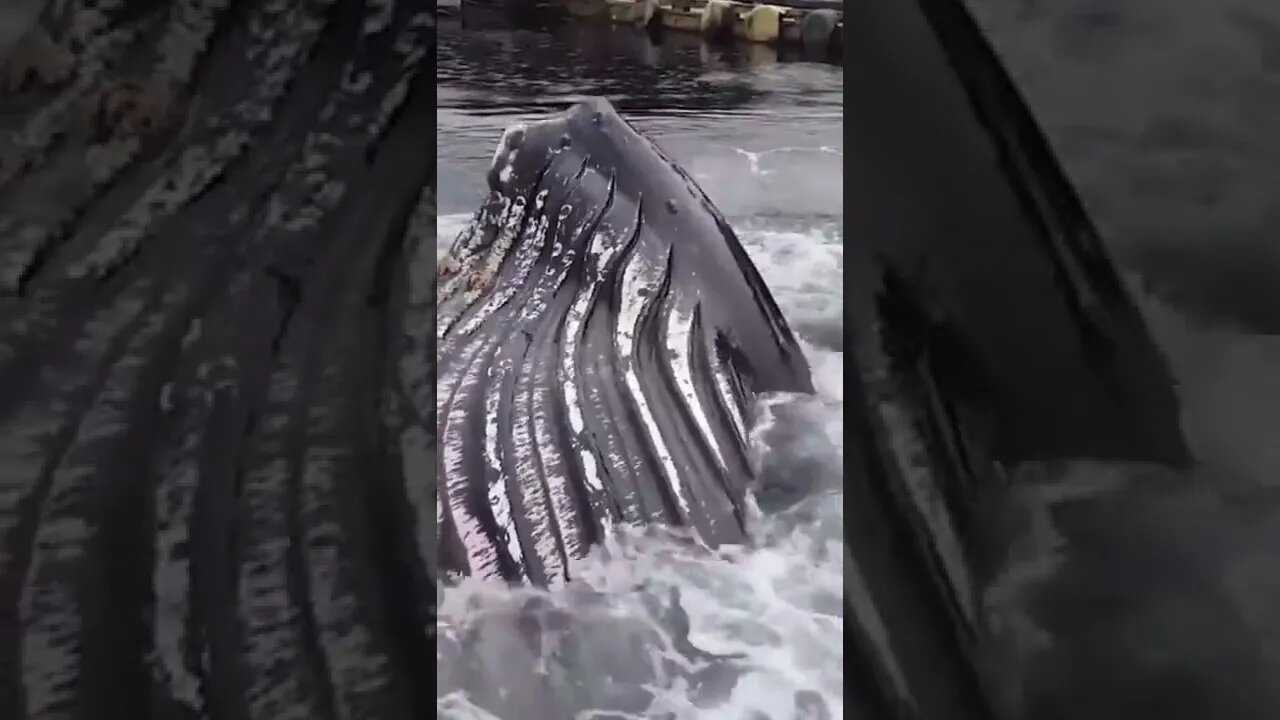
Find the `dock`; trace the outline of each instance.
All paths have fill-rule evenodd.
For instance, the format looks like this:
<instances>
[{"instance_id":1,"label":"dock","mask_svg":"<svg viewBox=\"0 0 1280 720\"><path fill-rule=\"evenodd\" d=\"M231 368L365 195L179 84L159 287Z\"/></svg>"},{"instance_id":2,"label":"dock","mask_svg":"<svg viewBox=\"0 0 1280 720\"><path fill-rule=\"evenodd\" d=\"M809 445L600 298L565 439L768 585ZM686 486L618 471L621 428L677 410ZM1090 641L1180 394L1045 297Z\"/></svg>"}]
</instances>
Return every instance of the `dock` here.
<instances>
[{"instance_id":1,"label":"dock","mask_svg":"<svg viewBox=\"0 0 1280 720\"><path fill-rule=\"evenodd\" d=\"M524 15L536 9L539 15L558 15L571 22L608 24L633 27L653 33L672 33L688 36L699 36L713 43L741 43L799 50L810 58L837 59L842 56L843 14L844 0L781 0L777 2L741 2L737 0L536 0L532 4L516 0L443 0L438 7L442 15L465 14L470 6L485 11L503 10Z\"/></svg>"}]
</instances>

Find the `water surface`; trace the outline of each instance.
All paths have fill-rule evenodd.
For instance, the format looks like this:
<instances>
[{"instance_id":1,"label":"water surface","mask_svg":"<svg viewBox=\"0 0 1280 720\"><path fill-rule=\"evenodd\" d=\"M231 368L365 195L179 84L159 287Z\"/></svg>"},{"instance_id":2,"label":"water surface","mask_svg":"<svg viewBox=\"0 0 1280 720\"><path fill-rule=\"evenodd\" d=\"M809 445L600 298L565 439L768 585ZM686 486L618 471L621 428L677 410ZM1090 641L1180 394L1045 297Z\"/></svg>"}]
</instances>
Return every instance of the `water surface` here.
<instances>
[{"instance_id":1,"label":"water surface","mask_svg":"<svg viewBox=\"0 0 1280 720\"><path fill-rule=\"evenodd\" d=\"M1097 221L1173 367L1183 405L1183 425L1201 466L1189 477L1153 485L1121 468L1078 467L1026 502L1058 513L1066 503L1086 522L1071 541L1055 531L1033 554L1037 572L997 579L984 598L990 616L1010 627L1036 594L1066 604L1056 638L1030 626L1001 661L1027 703L1076 717L1137 717L1157 707L1164 717L1208 717L1212 708L1233 707L1238 718L1275 717L1277 699L1267 680L1280 674L1280 577L1274 560L1280 529L1280 283L1280 5L1264 0L971 0ZM831 65L780 62L770 53L718 50L693 42L659 44L631 32L558 27L554 32L461 31L444 25L440 37L439 136L440 244L447 243L478 204L493 146L505 125L591 94L605 95L694 176L738 231L810 352L822 393L799 413L826 433L796 433L761 444L774 475L817 478L801 506L759 524L760 548L709 555L655 534L622 539L588 571L586 587L576 594L515 593L468 586L445 594L440 708L446 717L540 717L532 685L520 671L533 665L550 678L560 707L546 717L843 718L838 476L843 466L843 239L841 235L842 75ZM1129 715L1088 714L1100 707L1115 712L1121 699L1136 703Z\"/></svg>"},{"instance_id":2,"label":"water surface","mask_svg":"<svg viewBox=\"0 0 1280 720\"><path fill-rule=\"evenodd\" d=\"M843 672L839 481L842 469L842 70L830 64L779 62L772 51L711 49L696 41L659 43L631 30L566 26L548 32L466 29L444 24L440 31L438 102L439 245L446 248L483 199L485 174L502 131L513 122L566 107L585 95L602 95L696 179L739 234L810 353L820 391L816 400L783 400L778 409L806 432L775 432L759 440L767 475L783 478L786 491L761 499L768 506L790 507L755 523L756 546L710 552L660 531L621 536L583 566L578 588L555 592L513 591L469 584L445 592L441 604L440 710L443 717L549 718L590 717L750 718L843 718L841 686Z\"/></svg>"}]
</instances>

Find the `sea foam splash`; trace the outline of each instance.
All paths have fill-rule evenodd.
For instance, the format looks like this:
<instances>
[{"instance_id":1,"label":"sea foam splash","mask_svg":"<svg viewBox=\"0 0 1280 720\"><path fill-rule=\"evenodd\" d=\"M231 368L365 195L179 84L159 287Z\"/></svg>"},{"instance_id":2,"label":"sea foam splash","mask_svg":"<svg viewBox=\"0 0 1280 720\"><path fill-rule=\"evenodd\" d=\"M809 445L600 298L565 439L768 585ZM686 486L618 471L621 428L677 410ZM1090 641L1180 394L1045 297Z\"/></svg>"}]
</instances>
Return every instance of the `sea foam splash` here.
<instances>
[{"instance_id":1,"label":"sea foam splash","mask_svg":"<svg viewBox=\"0 0 1280 720\"><path fill-rule=\"evenodd\" d=\"M787 510L755 518L753 547L708 551L678 534L659 530L631 531L613 539L581 565L576 586L554 593L467 583L442 595L440 713L445 718L843 718L842 503L843 445L842 252L838 231L781 229L740 224L742 240L792 323L802 333L819 390L814 399L770 398L764 406L801 414L818 432L792 433L783 447L763 445L769 433L755 432L763 462L779 456L801 476L827 476ZM1189 476L1172 478L1141 468L1082 463L1022 480L1009 510L1028 519L1028 534L1011 544L1008 568L986 588L984 607L997 632L1010 706L1032 713L1045 702L1091 712L1146 700L1126 697L1162 673L1185 673L1187 698L1252 718L1280 701L1267 679L1280 670L1280 577L1273 555L1280 538L1280 456L1269 439L1280 424L1280 340L1223 324L1193 321L1133 288L1174 373L1184 408L1183 425L1201 466ZM1112 612L1087 619L1070 605L1045 600L1114 586ZM1052 518L1066 502L1087 509L1084 523L1066 528ZM1055 640L1042 625L1048 617L1091 630ZM531 673L547 679L561 706L551 711L549 695L532 691ZM441 237L452 237L468 218L441 217ZM521 639L536 635L537 655ZM1116 572L1130 580L1115 587Z\"/></svg>"},{"instance_id":2,"label":"sea foam splash","mask_svg":"<svg viewBox=\"0 0 1280 720\"><path fill-rule=\"evenodd\" d=\"M785 511L754 514L751 547L732 546L710 551L677 531L625 529L577 566L577 582L554 592L467 580L440 595L438 709L441 718L534 718L811 719L844 717L843 696L842 514L843 436L842 248L838 228L780 229L747 224L740 227L741 238L782 308L803 339L818 391L815 398L773 397L762 400L761 421L752 436L770 475L786 477L790 467L804 467L804 491L787 498ZM444 215L437 223L441 254L471 219L468 215ZM780 441L769 431L772 412L803 419L811 432L789 433Z\"/></svg>"}]
</instances>

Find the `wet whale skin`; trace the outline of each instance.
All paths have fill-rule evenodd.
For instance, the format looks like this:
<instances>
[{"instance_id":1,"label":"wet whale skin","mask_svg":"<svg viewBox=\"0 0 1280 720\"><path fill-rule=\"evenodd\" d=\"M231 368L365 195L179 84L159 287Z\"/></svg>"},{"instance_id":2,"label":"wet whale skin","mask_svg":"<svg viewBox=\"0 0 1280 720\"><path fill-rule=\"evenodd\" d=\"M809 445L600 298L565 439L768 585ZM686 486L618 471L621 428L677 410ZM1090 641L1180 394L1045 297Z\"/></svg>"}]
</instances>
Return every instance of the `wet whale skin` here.
<instances>
[{"instance_id":1,"label":"wet whale skin","mask_svg":"<svg viewBox=\"0 0 1280 720\"><path fill-rule=\"evenodd\" d=\"M812 392L809 369L799 345L733 231L693 180L602 99L593 99L559 114L509 129L499 144L489 176L490 195L445 257L440 270L437 391L441 562L448 573L550 584L572 579L571 565L618 526L659 524L684 528L707 545L743 541L747 493L753 474L747 447L754 399L765 392Z\"/></svg>"}]
</instances>

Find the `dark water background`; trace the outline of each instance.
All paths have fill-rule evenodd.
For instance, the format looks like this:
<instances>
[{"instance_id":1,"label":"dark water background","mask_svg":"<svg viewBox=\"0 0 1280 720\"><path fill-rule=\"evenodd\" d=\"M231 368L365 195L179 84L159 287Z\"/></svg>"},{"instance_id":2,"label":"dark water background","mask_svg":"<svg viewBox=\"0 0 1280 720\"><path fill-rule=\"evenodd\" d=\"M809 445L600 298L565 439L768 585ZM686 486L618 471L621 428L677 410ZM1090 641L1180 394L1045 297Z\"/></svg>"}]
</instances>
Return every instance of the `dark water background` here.
<instances>
[{"instance_id":1,"label":"dark water background","mask_svg":"<svg viewBox=\"0 0 1280 720\"><path fill-rule=\"evenodd\" d=\"M971 6L999 50L1122 261L1144 275L1154 289L1178 301L1182 307L1273 335L1280 333L1280 202L1280 3L1255 0L972 0Z\"/></svg>"},{"instance_id":2,"label":"dark water background","mask_svg":"<svg viewBox=\"0 0 1280 720\"><path fill-rule=\"evenodd\" d=\"M1280 444L1280 287L1280 4L1260 0L972 0L971 6L1012 72L1109 242L1173 367L1183 406L1183 426L1201 466L1188 477L1147 482L1115 469L1080 470L1030 503L1046 510L1038 519L1077 517L1074 537L1059 527L1040 538L1040 580L1012 580L988 594L1008 598L1035 589L1006 605L1057 607L1056 635L1025 631L1011 675L1024 677L1033 717L1280 718L1280 611Z\"/></svg>"},{"instance_id":3,"label":"dark water background","mask_svg":"<svg viewBox=\"0 0 1280 720\"><path fill-rule=\"evenodd\" d=\"M1099 527L1065 551L1060 537L1024 558L1052 566L991 588L986 604L1014 625L1029 594L1049 592L1080 606L1055 644L1030 629L1019 634L1007 674L1064 712L1031 717L1112 717L1089 713L1125 694L1125 716L1280 718L1280 699L1269 687L1280 672L1280 442L1280 164L1280 3L1255 0L971 0L972 8L1006 62L1099 224L1173 366L1184 407L1183 425L1203 467L1186 482L1151 491L1118 469L1086 468L1030 502L1043 509L1072 494ZM479 202L492 149L505 126L592 93L606 96L691 172L739 231L787 314L809 345L823 385L826 416L817 415L835 438L842 432L841 117L856 110L857 98L844 98L841 71L822 64L782 62L771 52L707 48L698 41L656 42L633 31L561 26L549 31L463 30L446 24L440 30L438 133L441 243L447 243ZM689 635L712 647L770 629L782 637L733 645L747 657L724 676L750 678L718 694L659 671L662 701L628 716L795 718L806 706L841 718L843 699L828 674L842 670L843 652L818 640L823 622L843 620L823 603L824 581L813 545L839 538L840 520L814 513L794 537L763 556L731 563L660 562L613 573L600 566L601 592L621 607L638 571L664 576L663 590L696 586L700 576L727 584L690 615ZM500 686L512 673L476 631L468 636L470 669L444 681L458 692L446 709L456 717L485 717L471 703L503 716ZM780 577L803 589L781 599L793 614L772 615ZM634 614L670 638L674 625L638 609ZM799 565L814 580L810 589L774 565ZM511 605L472 595L468 612ZM586 684L601 682L586 666L566 667ZM748 628L735 609L750 608L761 620ZM828 473L842 466L842 446L836 459L817 463ZM840 498L819 488L815 496L833 505Z\"/></svg>"}]
</instances>

